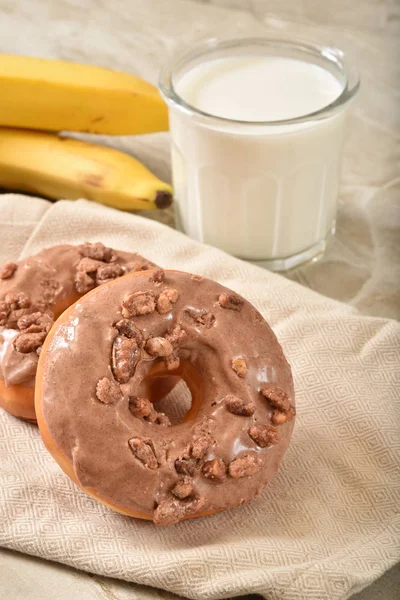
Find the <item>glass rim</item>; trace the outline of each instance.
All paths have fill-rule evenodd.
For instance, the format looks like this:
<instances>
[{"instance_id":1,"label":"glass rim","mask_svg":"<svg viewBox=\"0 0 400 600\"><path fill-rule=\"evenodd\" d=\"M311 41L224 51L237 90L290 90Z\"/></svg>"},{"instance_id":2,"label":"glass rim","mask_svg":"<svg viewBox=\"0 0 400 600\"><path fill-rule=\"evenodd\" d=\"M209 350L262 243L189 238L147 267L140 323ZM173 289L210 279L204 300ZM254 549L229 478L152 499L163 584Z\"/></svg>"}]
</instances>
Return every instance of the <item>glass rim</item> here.
<instances>
[{"instance_id":1,"label":"glass rim","mask_svg":"<svg viewBox=\"0 0 400 600\"><path fill-rule=\"evenodd\" d=\"M347 105L353 98L360 86L360 81L358 73L354 66L349 64L348 58L342 50L333 46L326 46L300 40L301 39L291 40L280 37L265 36L259 37L227 39L209 38L191 46L175 54L169 62L161 70L158 84L160 92L167 104L175 106L192 116L196 116L207 122L216 122L222 125L237 125L249 127L270 127L300 124L315 120L319 120L331 117ZM248 46L259 46L265 49L270 48L299 51L309 55L313 55L326 63L330 63L340 70L344 77L344 86L339 95L330 103L315 111L296 117L287 119L260 121L249 121L229 118L215 115L199 109L187 102L179 95L174 86L173 77L176 71L192 61L203 56L212 55L214 51Z\"/></svg>"}]
</instances>

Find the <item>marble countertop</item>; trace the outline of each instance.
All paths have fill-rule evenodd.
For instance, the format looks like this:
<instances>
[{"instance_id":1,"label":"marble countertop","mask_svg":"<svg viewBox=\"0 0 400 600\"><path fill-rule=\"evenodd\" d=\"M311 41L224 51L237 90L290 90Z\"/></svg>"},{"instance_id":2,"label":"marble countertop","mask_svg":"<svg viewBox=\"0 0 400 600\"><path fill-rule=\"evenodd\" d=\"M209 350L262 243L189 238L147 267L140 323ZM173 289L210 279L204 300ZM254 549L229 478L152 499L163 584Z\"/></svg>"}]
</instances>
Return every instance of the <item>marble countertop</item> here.
<instances>
[{"instance_id":1,"label":"marble countertop","mask_svg":"<svg viewBox=\"0 0 400 600\"><path fill-rule=\"evenodd\" d=\"M325 3L310 1L318 28L303 24L301 30L343 46L351 53L361 73L362 88L350 118L344 159L336 237L322 260L290 272L286 276L323 294L350 304L366 314L396 318L400 317L400 171L399 167L400 129L400 65L398 58L400 51L400 4L394 0L356 0L352 3L338 2L347 8L333 21ZM23 3L0 0L0 51L89 62L133 72L153 82L163 61L179 46L205 36L266 35L267 29L248 9L263 1L231 0L168 0L115 0L112 4L101 0L33 0ZM0 600L64 600L72 598L120 600L142 598L177 598L170 594L75 571L63 566L1 549L0 554ZM104 143L131 152L163 178L169 179L170 173L167 133L133 138L100 138ZM359 600L387 600L400 597L399 568L395 567L374 584L353 598ZM146 215L173 226L172 211L155 211ZM288 35L298 36L299 25L292 23L283 28ZM289 12L300 4L295 0L284 3Z\"/></svg>"}]
</instances>

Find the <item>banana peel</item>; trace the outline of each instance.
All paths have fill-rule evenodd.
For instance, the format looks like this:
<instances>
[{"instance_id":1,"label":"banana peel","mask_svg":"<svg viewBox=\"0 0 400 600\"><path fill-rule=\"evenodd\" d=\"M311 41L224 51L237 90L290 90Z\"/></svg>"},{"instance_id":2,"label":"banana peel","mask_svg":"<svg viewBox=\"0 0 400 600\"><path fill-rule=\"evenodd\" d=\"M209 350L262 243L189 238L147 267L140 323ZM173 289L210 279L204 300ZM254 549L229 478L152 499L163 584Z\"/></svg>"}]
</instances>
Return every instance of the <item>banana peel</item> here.
<instances>
[{"instance_id":1,"label":"banana peel","mask_svg":"<svg viewBox=\"0 0 400 600\"><path fill-rule=\"evenodd\" d=\"M160 180L142 164L131 156L111 148L45 132L14 128L0 127L0 187L36 194L52 199L66 198L71 199L85 198L105 205L124 210L144 210L169 207L172 201L172 189L170 185Z\"/></svg>"},{"instance_id":2,"label":"banana peel","mask_svg":"<svg viewBox=\"0 0 400 600\"><path fill-rule=\"evenodd\" d=\"M149 83L133 75L90 65L85 65L64 61L5 54L0 54L0 126L14 127L52 131L72 131L118 135L134 135L168 130L168 110L157 89Z\"/></svg>"}]
</instances>

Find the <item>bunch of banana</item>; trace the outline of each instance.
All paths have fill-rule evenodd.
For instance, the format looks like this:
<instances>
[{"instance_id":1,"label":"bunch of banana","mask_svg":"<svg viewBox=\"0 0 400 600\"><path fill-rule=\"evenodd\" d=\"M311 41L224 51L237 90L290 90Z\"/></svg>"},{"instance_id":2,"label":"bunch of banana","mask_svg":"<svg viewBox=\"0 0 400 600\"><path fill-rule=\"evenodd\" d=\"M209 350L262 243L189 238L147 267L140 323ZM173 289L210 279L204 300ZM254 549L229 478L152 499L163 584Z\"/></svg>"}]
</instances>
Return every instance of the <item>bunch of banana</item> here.
<instances>
[{"instance_id":1,"label":"bunch of banana","mask_svg":"<svg viewBox=\"0 0 400 600\"><path fill-rule=\"evenodd\" d=\"M158 179L140 163L130 156L112 149L47 132L70 131L110 134L140 134L168 130L167 108L157 91L152 85L134 76L88 65L82 65L60 61L0 54L0 187L39 194L54 199L65 198L74 199L82 197L125 210L164 208L172 203L172 187Z\"/></svg>"}]
</instances>

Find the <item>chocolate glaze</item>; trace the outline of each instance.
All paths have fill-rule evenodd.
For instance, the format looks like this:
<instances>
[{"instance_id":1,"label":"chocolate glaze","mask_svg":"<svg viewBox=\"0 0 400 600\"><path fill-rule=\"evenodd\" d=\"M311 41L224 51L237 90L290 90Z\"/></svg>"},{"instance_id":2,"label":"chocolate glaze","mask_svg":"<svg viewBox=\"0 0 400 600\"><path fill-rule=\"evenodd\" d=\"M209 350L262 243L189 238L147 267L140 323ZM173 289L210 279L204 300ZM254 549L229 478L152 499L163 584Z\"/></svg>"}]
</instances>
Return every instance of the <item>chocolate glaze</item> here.
<instances>
[{"instance_id":1,"label":"chocolate glaze","mask_svg":"<svg viewBox=\"0 0 400 600\"><path fill-rule=\"evenodd\" d=\"M61 245L48 248L33 256L18 262L17 267L9 279L0 279L0 303L10 293L25 292L33 306L43 300L43 282L52 282L54 289L54 297L46 306L50 310L68 300L72 302L80 297L75 287L75 275L77 266L83 256L79 251L80 246L68 245ZM34 351L24 355L13 348L13 342L19 331L0 326L0 379L4 380L7 386L18 384L29 387L34 387L38 356ZM114 257L112 264L118 264L124 268L131 263L138 263L138 265L156 266L137 254L113 250Z\"/></svg>"},{"instance_id":2,"label":"chocolate glaze","mask_svg":"<svg viewBox=\"0 0 400 600\"><path fill-rule=\"evenodd\" d=\"M237 479L227 476L221 484L203 476L199 465L195 470L193 482L195 497L201 499L201 513L220 511L249 502L271 479L289 443L295 419L279 426L280 440L277 445L261 449L250 437L247 430L253 425L271 425L272 408L259 391L265 383L275 384L286 392L294 406L294 394L291 369L273 332L258 311L245 299L239 311L221 307L218 302L219 295L232 293L216 282L181 272L165 271L165 278L162 284L150 281L150 272L126 276L87 294L68 311L66 321L56 325L54 336L40 359L43 363L42 414L50 434L57 446L72 464L77 478L82 486L93 489L106 502L151 516L157 504L171 497L171 490L182 477L176 472L175 462L200 430L215 439L202 461L220 458L228 465L235 458L249 451L262 459L262 469L255 475ZM146 337L163 336L178 322L187 334L178 351L180 359L189 361L194 367L202 384L200 409L188 421L169 427L148 423L129 412L128 396L138 396L141 382L154 365L164 360L152 357L143 350L134 375L127 383L120 384L124 396L114 404L104 404L96 398L96 384L104 377L112 378L110 359L113 341L118 334L113 325L121 319L121 302L126 294L149 291L159 294L165 287L179 290L179 298L167 314L152 313L131 318ZM166 461L157 468L148 468L134 456L127 441L133 438L147 439L166 451ZM223 400L229 393L256 405L253 416L241 416L228 412ZM188 307L195 314L204 315L204 310L211 312L215 318L209 328L186 316ZM234 357L244 357L248 367L246 377L239 377L232 367Z\"/></svg>"}]
</instances>

